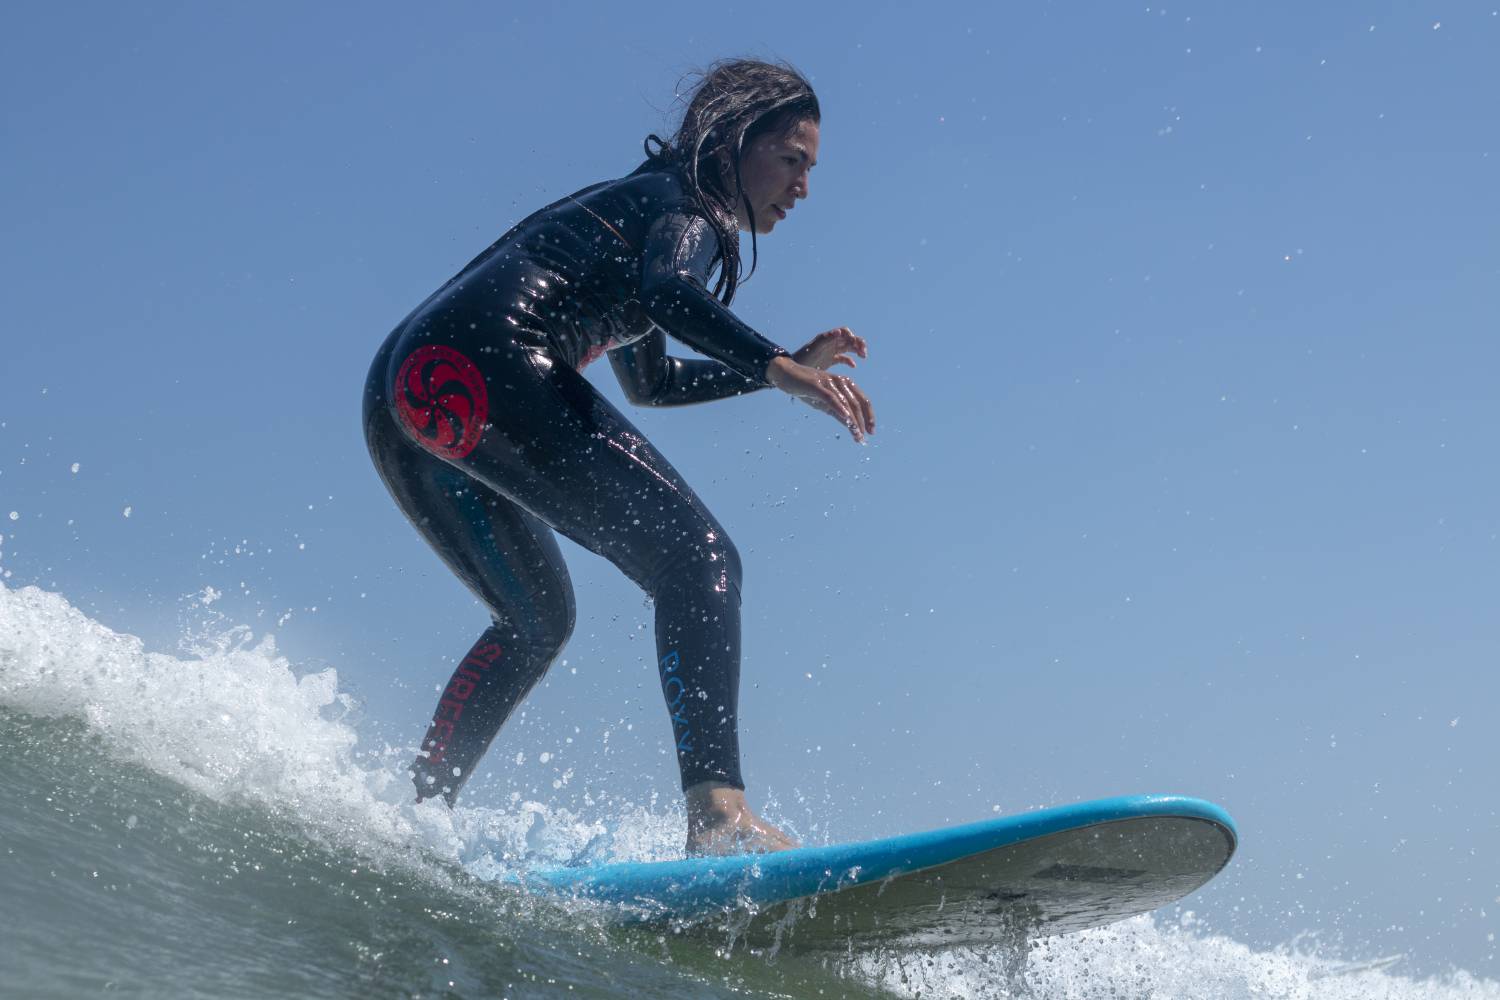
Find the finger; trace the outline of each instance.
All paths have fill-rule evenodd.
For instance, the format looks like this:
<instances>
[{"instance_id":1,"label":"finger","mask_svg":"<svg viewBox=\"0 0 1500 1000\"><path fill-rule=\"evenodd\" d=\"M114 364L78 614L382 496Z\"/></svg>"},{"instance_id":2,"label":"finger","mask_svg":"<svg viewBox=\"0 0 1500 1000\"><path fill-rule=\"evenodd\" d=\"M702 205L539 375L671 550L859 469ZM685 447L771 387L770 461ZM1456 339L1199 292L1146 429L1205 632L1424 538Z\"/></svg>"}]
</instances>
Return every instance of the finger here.
<instances>
[{"instance_id":1,"label":"finger","mask_svg":"<svg viewBox=\"0 0 1500 1000\"><path fill-rule=\"evenodd\" d=\"M864 424L867 431L872 433L875 428L875 420L872 401L851 381L850 386L851 391L858 401Z\"/></svg>"},{"instance_id":2,"label":"finger","mask_svg":"<svg viewBox=\"0 0 1500 1000\"><path fill-rule=\"evenodd\" d=\"M864 426L867 431L874 434L874 403L870 403L870 397L866 396L862 390L856 385L854 392L859 398L859 404L864 411Z\"/></svg>"},{"instance_id":3,"label":"finger","mask_svg":"<svg viewBox=\"0 0 1500 1000\"><path fill-rule=\"evenodd\" d=\"M839 355L833 359L833 363L837 364L840 363L852 367L856 367L855 362L846 355Z\"/></svg>"},{"instance_id":4,"label":"finger","mask_svg":"<svg viewBox=\"0 0 1500 1000\"><path fill-rule=\"evenodd\" d=\"M826 389L825 399L833 409L835 416L842 421L856 439L861 438L861 432L858 421L848 399L841 390L843 386L836 380L832 380L832 384Z\"/></svg>"},{"instance_id":5,"label":"finger","mask_svg":"<svg viewBox=\"0 0 1500 1000\"><path fill-rule=\"evenodd\" d=\"M846 405L835 406L830 404L824 410L841 422L854 440L858 441L862 440L862 433L855 418L849 415Z\"/></svg>"},{"instance_id":6,"label":"finger","mask_svg":"<svg viewBox=\"0 0 1500 1000\"><path fill-rule=\"evenodd\" d=\"M861 434L867 433L869 429L869 416L866 410L864 402L860 398L862 394L851 383L844 387L845 396L850 402L850 409L859 426Z\"/></svg>"},{"instance_id":7,"label":"finger","mask_svg":"<svg viewBox=\"0 0 1500 1000\"><path fill-rule=\"evenodd\" d=\"M845 377L838 377L838 382L840 397L844 400L849 419L849 427L856 440L862 441L865 435L866 423L865 414L862 405L857 397L858 391L851 380Z\"/></svg>"},{"instance_id":8,"label":"finger","mask_svg":"<svg viewBox=\"0 0 1500 1000\"><path fill-rule=\"evenodd\" d=\"M863 337L856 335L849 327L844 327L839 329L842 334L841 350L852 350L863 356L867 356L868 347Z\"/></svg>"}]
</instances>

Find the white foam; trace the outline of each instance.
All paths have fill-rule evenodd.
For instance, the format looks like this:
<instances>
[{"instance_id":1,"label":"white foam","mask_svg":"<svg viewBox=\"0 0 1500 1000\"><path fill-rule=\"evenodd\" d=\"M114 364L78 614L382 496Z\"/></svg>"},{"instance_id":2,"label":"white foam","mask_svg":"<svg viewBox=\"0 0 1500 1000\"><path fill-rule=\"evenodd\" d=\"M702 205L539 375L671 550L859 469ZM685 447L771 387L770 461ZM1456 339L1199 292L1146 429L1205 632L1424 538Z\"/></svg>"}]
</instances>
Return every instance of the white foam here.
<instances>
[{"instance_id":1,"label":"white foam","mask_svg":"<svg viewBox=\"0 0 1500 1000\"><path fill-rule=\"evenodd\" d=\"M660 855L681 844L685 824L635 808L606 826L539 803L516 801L508 811L463 807L451 811L435 798L417 806L406 769L415 747L388 747L376 756L354 754L358 734L344 719L353 705L331 668L298 677L269 634L257 638L243 625L207 637L195 631L183 645L192 652L184 657L148 652L139 638L114 631L84 615L61 596L32 587L9 589L0 583L0 703L38 716L82 718L112 755L147 768L215 800L254 803L344 847L378 857L415 849L453 863L484 861L487 870L571 859L602 838L632 850L651 840L647 855Z\"/></svg>"},{"instance_id":2,"label":"white foam","mask_svg":"<svg viewBox=\"0 0 1500 1000\"><path fill-rule=\"evenodd\" d=\"M977 998L992 997L1065 998L1069 1000L1113 1000L1120 997L1149 997L1179 1000L1248 1000L1262 998L1289 1000L1487 1000L1500 997L1500 984L1460 972L1423 979L1408 978L1385 968L1364 968L1368 963L1346 962L1284 948L1260 952L1224 936L1206 932L1190 911L1177 924L1145 915L1102 928L1033 942L1022 959L1009 961L997 950L867 957L853 963L850 971L860 978L904 995Z\"/></svg>"},{"instance_id":3,"label":"white foam","mask_svg":"<svg viewBox=\"0 0 1500 1000\"><path fill-rule=\"evenodd\" d=\"M83 719L111 754L159 773L216 800L254 803L367 858L407 861L435 857L485 877L540 862L629 858L649 860L679 856L685 828L682 813L630 806L593 820L515 796L507 810L465 807L450 811L435 799L415 806L406 769L413 747L389 747L373 757L356 755L357 733L344 718L350 705L332 668L299 677L268 634L257 639L244 626L194 638L184 658L147 652L139 639L93 621L55 593L0 585L0 703L33 715ZM1175 925L1145 916L1091 932L1036 942L1018 965L997 949L930 956L911 953L859 959L851 972L902 994L941 997L1012 996L1090 998L1142 996L1224 1000L1267 996L1292 1000L1379 1000L1414 997L1500 1000L1500 984L1461 973L1421 981L1402 976L1399 965L1361 969L1336 959L1283 949L1260 951L1203 930L1190 916Z\"/></svg>"}]
</instances>

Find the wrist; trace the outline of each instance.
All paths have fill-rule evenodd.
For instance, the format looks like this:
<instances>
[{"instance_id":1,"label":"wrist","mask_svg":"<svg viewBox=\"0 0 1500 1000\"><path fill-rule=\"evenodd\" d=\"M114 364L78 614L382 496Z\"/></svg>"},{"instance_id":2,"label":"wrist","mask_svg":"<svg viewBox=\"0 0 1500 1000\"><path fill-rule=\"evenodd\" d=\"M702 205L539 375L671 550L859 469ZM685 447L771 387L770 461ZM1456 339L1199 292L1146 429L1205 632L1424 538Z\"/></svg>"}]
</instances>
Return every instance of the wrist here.
<instances>
[{"instance_id":1,"label":"wrist","mask_svg":"<svg viewBox=\"0 0 1500 1000\"><path fill-rule=\"evenodd\" d=\"M789 354L781 354L772 358L765 371L765 380L773 385L777 385L777 377L788 372L799 365Z\"/></svg>"}]
</instances>

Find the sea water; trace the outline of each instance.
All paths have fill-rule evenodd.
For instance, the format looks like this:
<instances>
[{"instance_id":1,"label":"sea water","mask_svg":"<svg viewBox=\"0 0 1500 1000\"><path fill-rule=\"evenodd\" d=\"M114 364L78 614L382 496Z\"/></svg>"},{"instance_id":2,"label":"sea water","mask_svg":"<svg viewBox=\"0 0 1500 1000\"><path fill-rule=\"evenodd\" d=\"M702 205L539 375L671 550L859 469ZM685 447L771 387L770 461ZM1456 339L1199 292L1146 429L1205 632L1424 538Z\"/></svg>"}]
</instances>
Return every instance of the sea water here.
<instances>
[{"instance_id":1,"label":"sea water","mask_svg":"<svg viewBox=\"0 0 1500 1000\"><path fill-rule=\"evenodd\" d=\"M583 816L537 802L517 801L503 809L413 802L405 769L412 747L364 747L334 670L298 671L268 637L230 628L183 657L156 653L91 619L55 593L0 587L0 995L22 997L134 996L149 997L816 997L1498 998L1500 985L1459 971L1423 980L1401 975L1399 961L1357 960L1294 945L1261 951L1204 929L1187 908L1017 948L805 956L751 951L735 944L733 921L683 929L630 929L589 904L536 897L505 884L501 876L539 863L676 857L686 825L679 811L613 805L609 815Z\"/></svg>"}]
</instances>

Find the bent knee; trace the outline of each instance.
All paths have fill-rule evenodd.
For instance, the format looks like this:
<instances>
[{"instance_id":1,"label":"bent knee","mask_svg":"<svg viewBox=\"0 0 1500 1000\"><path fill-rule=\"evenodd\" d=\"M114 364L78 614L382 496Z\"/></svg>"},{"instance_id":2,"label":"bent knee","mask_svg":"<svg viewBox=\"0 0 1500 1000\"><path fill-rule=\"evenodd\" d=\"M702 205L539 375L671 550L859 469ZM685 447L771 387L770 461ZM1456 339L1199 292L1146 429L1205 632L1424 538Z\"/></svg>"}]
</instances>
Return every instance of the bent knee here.
<instances>
[{"instance_id":1,"label":"bent knee","mask_svg":"<svg viewBox=\"0 0 1500 1000\"><path fill-rule=\"evenodd\" d=\"M736 546L720 529L709 534L708 540L681 545L666 555L655 568L646 586L647 591L655 597L668 589L692 588L732 594L737 601L740 597L742 582L742 563Z\"/></svg>"},{"instance_id":2,"label":"bent knee","mask_svg":"<svg viewBox=\"0 0 1500 1000\"><path fill-rule=\"evenodd\" d=\"M723 539L723 547L722 554L725 564L727 582L733 588L734 596L739 597L742 585L742 565L739 552L727 535Z\"/></svg>"},{"instance_id":3,"label":"bent knee","mask_svg":"<svg viewBox=\"0 0 1500 1000\"><path fill-rule=\"evenodd\" d=\"M548 610L541 628L537 632L533 642L537 652L546 655L549 659L556 655L566 645L574 631L576 623L576 609L571 588L568 588L554 600L547 601Z\"/></svg>"},{"instance_id":4,"label":"bent knee","mask_svg":"<svg viewBox=\"0 0 1500 1000\"><path fill-rule=\"evenodd\" d=\"M574 631L576 623L576 609L571 587L559 593L550 592L536 595L532 604L522 611L512 608L490 609L496 628L510 637L512 642L521 642L537 657L549 660L564 648Z\"/></svg>"}]
</instances>

